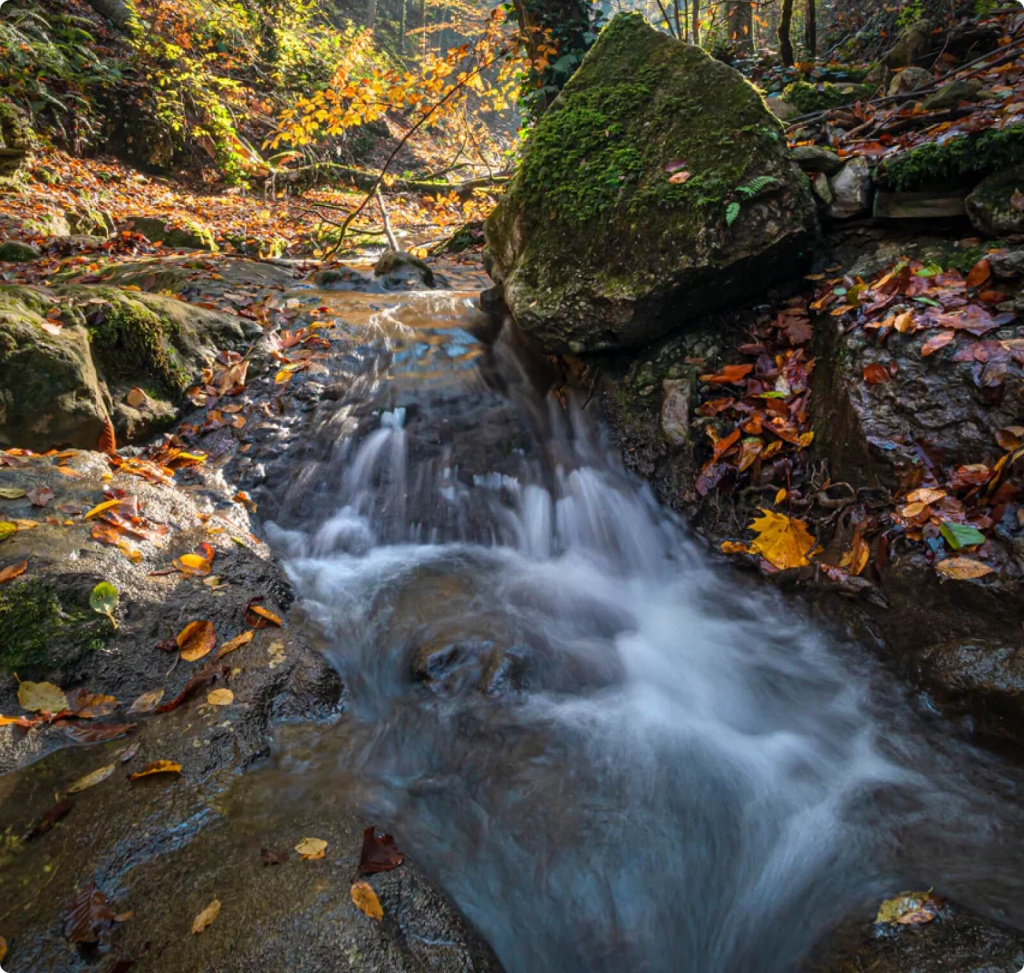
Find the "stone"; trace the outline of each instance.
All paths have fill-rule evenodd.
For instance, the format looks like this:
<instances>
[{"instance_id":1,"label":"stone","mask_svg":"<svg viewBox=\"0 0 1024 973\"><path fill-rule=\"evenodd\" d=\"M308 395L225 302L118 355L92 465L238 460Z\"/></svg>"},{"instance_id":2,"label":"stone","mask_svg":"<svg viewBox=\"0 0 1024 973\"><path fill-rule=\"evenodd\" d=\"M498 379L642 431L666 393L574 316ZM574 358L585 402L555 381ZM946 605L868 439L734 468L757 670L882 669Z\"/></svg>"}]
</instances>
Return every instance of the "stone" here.
<instances>
[{"instance_id":1,"label":"stone","mask_svg":"<svg viewBox=\"0 0 1024 973\"><path fill-rule=\"evenodd\" d=\"M984 86L976 79L967 79L952 82L944 86L924 100L922 104L924 109L929 111L955 107L964 101L974 101Z\"/></svg>"},{"instance_id":2,"label":"stone","mask_svg":"<svg viewBox=\"0 0 1024 973\"><path fill-rule=\"evenodd\" d=\"M875 195L873 207L874 218L897 219L922 219L960 217L966 213L964 196L944 192L909 192L899 193L879 191Z\"/></svg>"},{"instance_id":3,"label":"stone","mask_svg":"<svg viewBox=\"0 0 1024 973\"><path fill-rule=\"evenodd\" d=\"M787 86L783 93L783 100L796 107L800 114L804 114L853 105L857 102L871 99L876 93L876 84L842 83L827 82L814 84L803 81L796 81Z\"/></svg>"},{"instance_id":4,"label":"stone","mask_svg":"<svg viewBox=\"0 0 1024 973\"><path fill-rule=\"evenodd\" d=\"M834 219L849 219L865 213L870 208L872 184L872 179L870 163L862 157L856 157L847 161L840 172L830 180L830 186L834 199L828 210L829 215Z\"/></svg>"},{"instance_id":5,"label":"stone","mask_svg":"<svg viewBox=\"0 0 1024 973\"><path fill-rule=\"evenodd\" d=\"M830 206L834 202L834 198L828 177L824 172L819 172L812 178L812 188L817 198L823 202L826 206Z\"/></svg>"},{"instance_id":6,"label":"stone","mask_svg":"<svg viewBox=\"0 0 1024 973\"><path fill-rule=\"evenodd\" d=\"M890 72L902 68L914 66L925 60L935 48L934 24L929 20L924 18L915 22L906 28L896 43L871 69L865 78L866 82L880 83L886 80Z\"/></svg>"},{"instance_id":7,"label":"stone","mask_svg":"<svg viewBox=\"0 0 1024 973\"><path fill-rule=\"evenodd\" d=\"M131 216L121 225L121 229L128 229L141 234L152 242L162 242L164 246L170 249L190 249L217 252L218 248L211 230L192 222L181 224L166 218L156 217Z\"/></svg>"},{"instance_id":8,"label":"stone","mask_svg":"<svg viewBox=\"0 0 1024 973\"><path fill-rule=\"evenodd\" d=\"M844 164L835 151L822 146L812 145L803 145L794 147L791 153L794 160L804 172L822 172L829 176L835 175L842 169Z\"/></svg>"},{"instance_id":9,"label":"stone","mask_svg":"<svg viewBox=\"0 0 1024 973\"><path fill-rule=\"evenodd\" d=\"M690 426L696 389L693 375L688 379L667 379L663 381L664 396L659 414L660 431L673 450L683 449L691 444Z\"/></svg>"},{"instance_id":10,"label":"stone","mask_svg":"<svg viewBox=\"0 0 1024 973\"><path fill-rule=\"evenodd\" d=\"M976 231L984 237L994 237L1024 234L1024 166L1018 166L985 178L968 196L966 202L967 213Z\"/></svg>"},{"instance_id":11,"label":"stone","mask_svg":"<svg viewBox=\"0 0 1024 973\"><path fill-rule=\"evenodd\" d=\"M8 177L17 172L25 163L31 150L33 134L28 120L22 111L8 101L0 100L0 177Z\"/></svg>"},{"instance_id":12,"label":"stone","mask_svg":"<svg viewBox=\"0 0 1024 973\"><path fill-rule=\"evenodd\" d=\"M1024 276L1024 249L1000 254L993 254L989 258L992 269L996 276L1007 279Z\"/></svg>"},{"instance_id":13,"label":"stone","mask_svg":"<svg viewBox=\"0 0 1024 973\"><path fill-rule=\"evenodd\" d=\"M374 277L384 277L386 285L393 287L411 283L432 288L437 284L433 270L421 259L403 251L388 250L381 254L374 269Z\"/></svg>"},{"instance_id":14,"label":"stone","mask_svg":"<svg viewBox=\"0 0 1024 973\"><path fill-rule=\"evenodd\" d=\"M888 96L895 96L913 92L931 83L934 79L931 72L921 67L909 66L898 73L893 79L888 90Z\"/></svg>"},{"instance_id":15,"label":"stone","mask_svg":"<svg viewBox=\"0 0 1024 973\"><path fill-rule=\"evenodd\" d=\"M799 108L777 96L773 96L765 98L765 103L769 110L774 115L782 122L788 122L798 117L802 114Z\"/></svg>"},{"instance_id":16,"label":"stone","mask_svg":"<svg viewBox=\"0 0 1024 973\"><path fill-rule=\"evenodd\" d=\"M0 245L0 262L22 263L39 260L42 256L40 251L33 246L17 241L2 241Z\"/></svg>"},{"instance_id":17,"label":"stone","mask_svg":"<svg viewBox=\"0 0 1024 973\"><path fill-rule=\"evenodd\" d=\"M116 224L111 215L105 211L88 207L82 207L65 212L65 217L69 230L69 235L78 235L96 237L106 239L114 232Z\"/></svg>"},{"instance_id":18,"label":"stone","mask_svg":"<svg viewBox=\"0 0 1024 973\"><path fill-rule=\"evenodd\" d=\"M765 107L762 97L739 73L702 52L654 30L638 15L622 14L606 27L570 82L539 121L525 148L522 166L496 211L487 219L485 261L522 332L545 350L573 354L640 346L805 268L817 231L816 209L808 181L790 158L781 126Z\"/></svg>"}]
</instances>

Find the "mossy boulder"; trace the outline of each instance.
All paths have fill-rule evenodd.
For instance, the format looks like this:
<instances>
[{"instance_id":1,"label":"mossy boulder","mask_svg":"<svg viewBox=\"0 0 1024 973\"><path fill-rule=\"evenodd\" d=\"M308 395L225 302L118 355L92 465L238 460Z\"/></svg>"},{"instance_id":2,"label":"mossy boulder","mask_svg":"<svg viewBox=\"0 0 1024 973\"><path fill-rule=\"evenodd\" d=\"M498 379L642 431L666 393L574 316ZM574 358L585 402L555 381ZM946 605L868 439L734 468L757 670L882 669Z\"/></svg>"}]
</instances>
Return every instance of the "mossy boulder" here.
<instances>
[{"instance_id":1,"label":"mossy boulder","mask_svg":"<svg viewBox=\"0 0 1024 973\"><path fill-rule=\"evenodd\" d=\"M27 118L19 109L9 102L0 99L0 177L12 176L25 162L32 145L32 130Z\"/></svg>"},{"instance_id":2,"label":"mossy boulder","mask_svg":"<svg viewBox=\"0 0 1024 973\"><path fill-rule=\"evenodd\" d=\"M42 257L39 250L27 244L16 241L0 241L0 262L23 263L38 260Z\"/></svg>"},{"instance_id":3,"label":"mossy boulder","mask_svg":"<svg viewBox=\"0 0 1024 973\"><path fill-rule=\"evenodd\" d=\"M867 100L873 97L876 91L876 86L871 84L835 83L828 82L817 84L800 81L788 85L782 95L783 101L793 106L800 115L853 105L860 100Z\"/></svg>"},{"instance_id":4,"label":"mossy boulder","mask_svg":"<svg viewBox=\"0 0 1024 973\"><path fill-rule=\"evenodd\" d=\"M990 238L1020 234L1024 234L1024 166L1018 166L1006 171L990 176L981 182L966 199L967 213L975 229L984 237Z\"/></svg>"},{"instance_id":5,"label":"mossy boulder","mask_svg":"<svg viewBox=\"0 0 1024 973\"><path fill-rule=\"evenodd\" d=\"M255 325L230 316L192 306L170 297L121 290L115 287L68 286L52 292L13 286L0 288L0 440L1 444L40 450L60 445L94 448L108 414L122 442L140 438L175 419L188 387L197 379L205 363L221 349L241 347L260 330ZM126 400L129 389L140 386L147 394L142 406L130 406Z\"/></svg>"},{"instance_id":6,"label":"mossy boulder","mask_svg":"<svg viewBox=\"0 0 1024 973\"><path fill-rule=\"evenodd\" d=\"M604 30L579 69L528 137L521 168L500 205L486 223L488 267L521 329L549 351L578 353L638 346L802 268L816 234L815 205L806 178L790 158L779 122L769 113L759 92L737 72L700 51L656 31L640 15L620 15Z\"/></svg>"},{"instance_id":7,"label":"mossy boulder","mask_svg":"<svg viewBox=\"0 0 1024 973\"><path fill-rule=\"evenodd\" d=\"M176 221L159 217L132 216L123 224L123 228L139 233L152 242L161 242L165 247L173 249L190 249L217 252L218 248L211 230L192 221Z\"/></svg>"}]
</instances>

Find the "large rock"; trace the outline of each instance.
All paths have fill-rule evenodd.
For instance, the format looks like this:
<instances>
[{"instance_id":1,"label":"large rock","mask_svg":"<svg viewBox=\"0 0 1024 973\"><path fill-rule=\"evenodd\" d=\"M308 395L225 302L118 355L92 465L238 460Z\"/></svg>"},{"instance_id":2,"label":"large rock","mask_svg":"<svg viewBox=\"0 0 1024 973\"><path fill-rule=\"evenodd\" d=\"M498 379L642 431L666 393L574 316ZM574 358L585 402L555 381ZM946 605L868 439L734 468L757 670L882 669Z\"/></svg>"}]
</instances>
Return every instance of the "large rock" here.
<instances>
[{"instance_id":1,"label":"large rock","mask_svg":"<svg viewBox=\"0 0 1024 973\"><path fill-rule=\"evenodd\" d=\"M22 112L11 103L0 100L0 177L10 176L18 170L26 160L31 147L32 137L31 127Z\"/></svg>"},{"instance_id":2,"label":"large rock","mask_svg":"<svg viewBox=\"0 0 1024 973\"><path fill-rule=\"evenodd\" d=\"M240 347L260 330L253 324L166 297L125 291L111 287L68 287L54 293L26 287L0 287L0 445L42 450L63 445L93 449L109 414L121 441L135 440L174 419L187 387L198 378L204 364L221 349ZM127 392L137 386L147 393L141 405L128 405Z\"/></svg>"},{"instance_id":3,"label":"large rock","mask_svg":"<svg viewBox=\"0 0 1024 973\"><path fill-rule=\"evenodd\" d=\"M121 227L141 234L154 243L160 242L166 247L176 249L190 249L217 252L218 248L211 229L190 221L175 220L159 217L130 216Z\"/></svg>"},{"instance_id":4,"label":"large rock","mask_svg":"<svg viewBox=\"0 0 1024 973\"><path fill-rule=\"evenodd\" d=\"M521 170L486 225L488 265L521 329L550 351L579 353L641 345L801 268L816 234L815 206L806 177L790 159L779 122L767 111L760 94L733 69L653 29L638 15L620 15L606 28L571 81L538 124L527 144Z\"/></svg>"},{"instance_id":5,"label":"large rock","mask_svg":"<svg viewBox=\"0 0 1024 973\"><path fill-rule=\"evenodd\" d=\"M991 176L982 181L966 200L967 213L975 229L984 237L994 237L1014 235L1024 233L1024 166L1020 166Z\"/></svg>"}]
</instances>

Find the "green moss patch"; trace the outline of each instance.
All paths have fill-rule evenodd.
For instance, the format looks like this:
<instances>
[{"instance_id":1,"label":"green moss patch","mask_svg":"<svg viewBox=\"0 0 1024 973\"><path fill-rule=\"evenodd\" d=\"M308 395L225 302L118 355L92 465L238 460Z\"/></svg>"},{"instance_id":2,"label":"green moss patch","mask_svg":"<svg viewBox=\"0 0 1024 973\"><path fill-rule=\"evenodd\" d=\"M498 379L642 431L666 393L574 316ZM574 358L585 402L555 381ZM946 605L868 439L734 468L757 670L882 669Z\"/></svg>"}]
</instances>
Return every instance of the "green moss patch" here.
<instances>
[{"instance_id":1,"label":"green moss patch","mask_svg":"<svg viewBox=\"0 0 1024 973\"><path fill-rule=\"evenodd\" d=\"M111 633L110 624L85 607L63 601L55 589L42 580L8 584L0 589L0 672L9 674L16 672L23 678L45 671L66 668L87 652L102 648Z\"/></svg>"},{"instance_id":2,"label":"green moss patch","mask_svg":"<svg viewBox=\"0 0 1024 973\"><path fill-rule=\"evenodd\" d=\"M859 100L865 100L874 96L877 87L869 84L833 83L814 84L798 81L791 84L784 89L782 99L793 106L803 114L853 105Z\"/></svg>"},{"instance_id":3,"label":"green moss patch","mask_svg":"<svg viewBox=\"0 0 1024 973\"><path fill-rule=\"evenodd\" d=\"M1024 125L1013 125L1001 130L992 129L981 134L954 138L942 143L930 142L917 147L884 164L882 168L883 179L890 188L897 191L910 191L947 183L970 182L1003 169L1024 163Z\"/></svg>"}]
</instances>

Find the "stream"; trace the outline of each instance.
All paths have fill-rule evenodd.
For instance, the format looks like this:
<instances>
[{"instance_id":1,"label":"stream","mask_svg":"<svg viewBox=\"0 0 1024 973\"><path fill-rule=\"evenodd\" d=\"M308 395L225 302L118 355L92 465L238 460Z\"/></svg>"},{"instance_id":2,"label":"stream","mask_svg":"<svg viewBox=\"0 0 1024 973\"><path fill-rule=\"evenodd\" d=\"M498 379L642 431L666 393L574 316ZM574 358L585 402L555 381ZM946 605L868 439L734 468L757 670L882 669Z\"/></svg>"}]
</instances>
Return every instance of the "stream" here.
<instances>
[{"instance_id":1,"label":"stream","mask_svg":"<svg viewBox=\"0 0 1024 973\"><path fill-rule=\"evenodd\" d=\"M359 341L313 416L288 447L288 476L266 529L301 598L299 614L347 685L348 717L301 747L282 745L262 776L278 800L301 801L304 790L334 788L354 798L454 902L493 947L508 973L608 972L780 973L794 969L825 930L850 912L904 889L929 888L1014 926L1024 924L1021 768L962 741L878 666L868 648L828 638L806 619L802 607L723 567L619 464L593 402L580 393L553 394L549 366L477 308L480 280L467 273L450 291L324 291L320 296Z\"/></svg>"}]
</instances>

